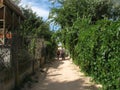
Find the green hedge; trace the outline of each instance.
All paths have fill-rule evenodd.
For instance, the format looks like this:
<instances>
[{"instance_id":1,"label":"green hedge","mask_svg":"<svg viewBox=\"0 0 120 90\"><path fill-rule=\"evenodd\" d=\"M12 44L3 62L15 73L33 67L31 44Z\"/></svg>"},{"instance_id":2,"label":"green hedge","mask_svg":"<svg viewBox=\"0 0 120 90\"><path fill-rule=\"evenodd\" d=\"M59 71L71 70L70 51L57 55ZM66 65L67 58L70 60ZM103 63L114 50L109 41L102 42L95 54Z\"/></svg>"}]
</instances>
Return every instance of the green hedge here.
<instances>
[{"instance_id":1,"label":"green hedge","mask_svg":"<svg viewBox=\"0 0 120 90\"><path fill-rule=\"evenodd\" d=\"M104 90L119 90L120 88L120 22L115 22L108 20L104 20L98 21L95 25L89 24L89 19L87 20L84 19L83 21L79 20L73 27L74 31L75 30L79 29L78 36L78 41L76 45L74 45L74 53L71 53L74 59L74 63L75 61L82 69L85 73L93 77L93 79L97 82L102 84Z\"/></svg>"}]
</instances>

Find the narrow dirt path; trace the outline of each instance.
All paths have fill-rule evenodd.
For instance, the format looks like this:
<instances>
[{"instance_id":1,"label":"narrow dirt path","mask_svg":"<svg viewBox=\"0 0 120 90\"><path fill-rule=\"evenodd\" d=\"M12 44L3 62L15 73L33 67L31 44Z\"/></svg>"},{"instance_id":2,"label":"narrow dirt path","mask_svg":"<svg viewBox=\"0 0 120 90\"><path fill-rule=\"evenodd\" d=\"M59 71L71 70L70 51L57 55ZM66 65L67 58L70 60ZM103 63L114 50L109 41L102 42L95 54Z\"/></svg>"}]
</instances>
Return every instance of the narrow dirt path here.
<instances>
[{"instance_id":1,"label":"narrow dirt path","mask_svg":"<svg viewBox=\"0 0 120 90\"><path fill-rule=\"evenodd\" d=\"M55 61L51 64L46 65L44 69L45 72L40 73L39 71L37 74L38 75L33 78L36 78L38 82L37 83L29 84L32 85L29 89L28 86L30 85L26 85L22 90L98 90L99 85L96 85L91 82L90 83L90 78L85 76L83 73L81 73L78 67L72 63L72 61L68 59L69 60L59 60L59 61L57 60Z\"/></svg>"}]
</instances>

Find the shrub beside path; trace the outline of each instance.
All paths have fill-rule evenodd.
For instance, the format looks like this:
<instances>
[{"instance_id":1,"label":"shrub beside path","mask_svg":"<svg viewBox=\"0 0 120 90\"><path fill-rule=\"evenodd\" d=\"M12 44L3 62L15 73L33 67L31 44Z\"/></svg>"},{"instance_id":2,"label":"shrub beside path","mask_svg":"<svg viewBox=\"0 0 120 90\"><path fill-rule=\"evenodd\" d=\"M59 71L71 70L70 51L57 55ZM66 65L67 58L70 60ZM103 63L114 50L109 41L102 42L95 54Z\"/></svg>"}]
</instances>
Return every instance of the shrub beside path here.
<instances>
[{"instance_id":1,"label":"shrub beside path","mask_svg":"<svg viewBox=\"0 0 120 90\"><path fill-rule=\"evenodd\" d=\"M36 72L38 73L33 77L32 76L33 81L37 81L35 82L29 82L24 86L25 87L21 89L24 90L99 90L100 85L94 84L94 83L89 80L91 80L90 77L87 77L81 72L80 71L79 67L78 67L72 63L72 60L68 59L64 60L56 60L53 62L45 65L44 69L43 70L43 71Z\"/></svg>"}]
</instances>

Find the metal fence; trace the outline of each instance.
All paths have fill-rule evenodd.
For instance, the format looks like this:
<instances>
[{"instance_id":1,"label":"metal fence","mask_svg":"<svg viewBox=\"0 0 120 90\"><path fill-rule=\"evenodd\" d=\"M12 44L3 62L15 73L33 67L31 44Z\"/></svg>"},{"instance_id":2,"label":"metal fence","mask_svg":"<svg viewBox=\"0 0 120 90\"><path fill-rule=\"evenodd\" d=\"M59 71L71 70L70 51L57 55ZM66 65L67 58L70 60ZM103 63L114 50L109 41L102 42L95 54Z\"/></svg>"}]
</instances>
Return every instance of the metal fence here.
<instances>
[{"instance_id":1,"label":"metal fence","mask_svg":"<svg viewBox=\"0 0 120 90\"><path fill-rule=\"evenodd\" d=\"M0 89L5 90L9 90L9 89L14 87L16 86L18 87L21 82L25 77L25 76L30 74L34 72L45 63L45 56L46 58L45 54L46 50L45 49L44 39L34 37L28 38L24 38L20 36L16 35L13 35L11 42L11 46L10 44L5 46L0 46ZM31 51L30 53L30 47L34 48L33 49L32 53ZM33 42L34 39L34 47L31 46L31 45Z\"/></svg>"}]
</instances>

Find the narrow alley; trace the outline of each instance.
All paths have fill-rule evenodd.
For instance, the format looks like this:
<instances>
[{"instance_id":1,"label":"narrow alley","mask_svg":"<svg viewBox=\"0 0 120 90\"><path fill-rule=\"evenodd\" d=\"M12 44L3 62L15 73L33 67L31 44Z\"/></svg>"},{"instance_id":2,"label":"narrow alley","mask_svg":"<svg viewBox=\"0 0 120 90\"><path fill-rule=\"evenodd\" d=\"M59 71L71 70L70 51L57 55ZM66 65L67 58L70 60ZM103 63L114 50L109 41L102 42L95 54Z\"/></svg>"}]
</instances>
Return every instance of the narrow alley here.
<instances>
[{"instance_id":1,"label":"narrow alley","mask_svg":"<svg viewBox=\"0 0 120 90\"><path fill-rule=\"evenodd\" d=\"M85 76L83 73L81 73L78 67L72 63L72 61L68 59L64 60L56 60L53 62L49 64L47 64L43 70L45 72L39 72L33 77L32 78L38 81L34 83L32 83L28 82L24 87L24 88L21 89L24 90L99 90L97 89L101 86L97 85L96 85L92 82L90 82L90 78Z\"/></svg>"}]
</instances>

